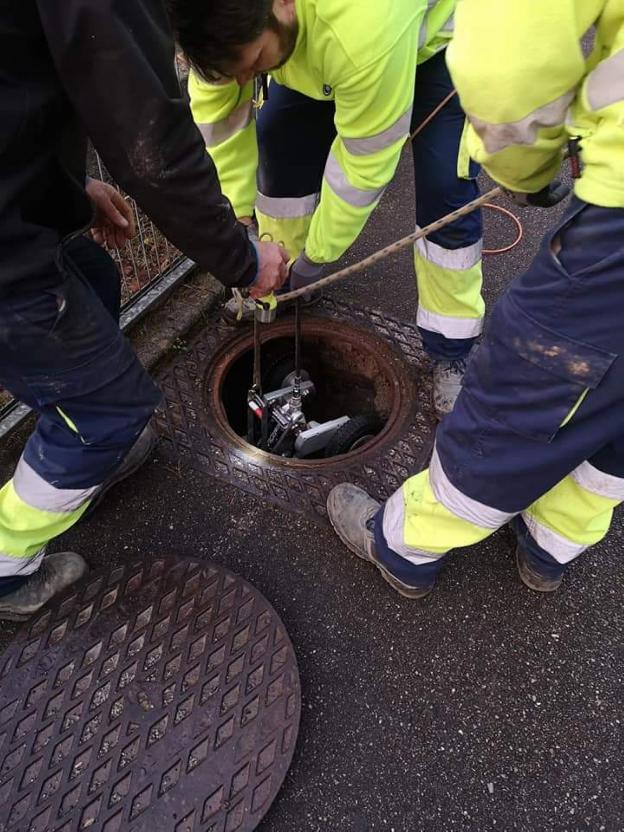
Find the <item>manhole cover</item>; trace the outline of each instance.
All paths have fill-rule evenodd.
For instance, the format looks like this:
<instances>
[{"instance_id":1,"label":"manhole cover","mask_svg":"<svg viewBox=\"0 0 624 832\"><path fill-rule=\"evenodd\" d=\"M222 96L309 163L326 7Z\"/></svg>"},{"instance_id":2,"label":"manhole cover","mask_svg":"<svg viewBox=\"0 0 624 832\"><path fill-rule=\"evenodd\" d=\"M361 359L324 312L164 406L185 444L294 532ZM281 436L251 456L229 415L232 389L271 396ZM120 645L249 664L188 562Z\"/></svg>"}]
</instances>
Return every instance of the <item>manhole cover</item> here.
<instances>
[{"instance_id":1,"label":"manhole cover","mask_svg":"<svg viewBox=\"0 0 624 832\"><path fill-rule=\"evenodd\" d=\"M21 631L0 662L0 831L5 832L127 832L244 832L255 828L277 794L292 760L300 713L300 690L294 650L282 623L270 604L251 585L220 567L174 558L148 560L94 575Z\"/></svg>"},{"instance_id":2,"label":"manhole cover","mask_svg":"<svg viewBox=\"0 0 624 832\"><path fill-rule=\"evenodd\" d=\"M159 382L166 396L166 406L159 416L159 429L164 439L161 446L166 457L206 472L261 498L320 520L326 520L326 498L332 486L347 480L363 487L379 500L386 498L409 476L422 468L431 449L435 423L432 405L430 370L417 327L385 316L380 313L325 299L321 305L304 316L304 349L307 328L314 339L325 338L328 344L340 338L364 350L378 361L380 374L384 375L386 425L380 434L360 451L322 461L286 460L258 451L241 440L228 422L226 408L215 407L215 388L231 375L229 360L240 363L251 328L235 329L222 322L217 312L206 322L185 353L175 357L160 375ZM291 319L266 327L262 337L286 343ZM351 380L345 378L345 396Z\"/></svg>"}]
</instances>

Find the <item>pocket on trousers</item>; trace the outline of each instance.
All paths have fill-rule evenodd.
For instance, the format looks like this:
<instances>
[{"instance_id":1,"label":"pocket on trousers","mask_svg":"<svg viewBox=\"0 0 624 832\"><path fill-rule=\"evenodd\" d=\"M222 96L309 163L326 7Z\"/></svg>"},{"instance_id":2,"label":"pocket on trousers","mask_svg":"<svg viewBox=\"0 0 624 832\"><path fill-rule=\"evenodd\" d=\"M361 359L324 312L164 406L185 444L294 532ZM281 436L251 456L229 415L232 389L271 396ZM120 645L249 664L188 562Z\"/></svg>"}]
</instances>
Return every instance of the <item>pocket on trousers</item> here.
<instances>
[{"instance_id":1,"label":"pocket on trousers","mask_svg":"<svg viewBox=\"0 0 624 832\"><path fill-rule=\"evenodd\" d=\"M609 209L574 200L571 211L549 235L549 245L550 253L558 270L573 282L580 285L581 281L607 269L621 267L624 263L624 241L621 236L624 222L624 209Z\"/></svg>"},{"instance_id":2,"label":"pocket on trousers","mask_svg":"<svg viewBox=\"0 0 624 832\"><path fill-rule=\"evenodd\" d=\"M55 291L56 313L35 321L31 313L20 322L15 320L14 344L15 364L28 387L42 406L86 394L107 384L128 366L134 359L134 354L118 327L94 293L77 278L70 276Z\"/></svg>"},{"instance_id":3,"label":"pocket on trousers","mask_svg":"<svg viewBox=\"0 0 624 832\"><path fill-rule=\"evenodd\" d=\"M597 387L617 356L548 328L524 312L509 296L504 296L495 309L484 340L469 365L464 381L464 389L473 399L486 416L508 427L511 431L528 438L544 442L551 441L582 396Z\"/></svg>"}]
</instances>

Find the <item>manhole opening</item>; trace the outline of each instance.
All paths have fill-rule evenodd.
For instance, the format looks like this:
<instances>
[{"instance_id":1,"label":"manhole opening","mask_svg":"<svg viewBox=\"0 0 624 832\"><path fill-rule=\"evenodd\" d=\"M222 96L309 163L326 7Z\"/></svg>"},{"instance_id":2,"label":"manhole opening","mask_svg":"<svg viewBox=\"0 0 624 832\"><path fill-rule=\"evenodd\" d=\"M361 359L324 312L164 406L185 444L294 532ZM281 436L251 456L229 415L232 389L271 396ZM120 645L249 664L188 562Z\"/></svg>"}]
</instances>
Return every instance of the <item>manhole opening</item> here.
<instances>
[{"instance_id":1,"label":"manhole opening","mask_svg":"<svg viewBox=\"0 0 624 832\"><path fill-rule=\"evenodd\" d=\"M382 431L367 446L349 454L328 459L310 460L290 459L264 453L251 446L230 426L221 396L223 378L245 351L250 356L254 338L250 329L234 330L222 321L218 310L213 313L191 341L189 350L176 356L159 374L159 381L166 396L166 407L157 415L159 431L164 440L161 446L161 455L174 466L187 467L290 511L301 512L323 523L327 522L326 499L333 485L348 481L366 488L377 500L383 500L395 491L407 477L421 469L429 454L436 422L432 410L431 376L416 324L385 317L379 311L355 307L327 297L312 314L303 315L303 334L306 341L316 333L343 340L369 351L379 363L382 375L392 381L391 408ZM263 342L281 338L292 344L293 322L288 318L280 319L263 330Z\"/></svg>"},{"instance_id":2,"label":"manhole opening","mask_svg":"<svg viewBox=\"0 0 624 832\"><path fill-rule=\"evenodd\" d=\"M302 367L308 388L301 404L306 421L298 430L290 433L288 441L277 447L275 443L262 449L275 458L286 458L291 463L315 461L321 463L337 456L359 454L387 429L398 407L399 385L394 357L385 344L368 332L345 325L335 326L326 320L304 320L302 331ZM214 408L230 431L251 450L253 446L248 441L248 392L253 378L253 334L249 333L240 339L216 361L216 370L209 382L209 406ZM273 324L263 331L262 354L263 394L289 387L294 363L293 321ZM286 395L271 406L270 413L290 400ZM269 422L271 431L276 428L276 421L272 416Z\"/></svg>"}]
</instances>

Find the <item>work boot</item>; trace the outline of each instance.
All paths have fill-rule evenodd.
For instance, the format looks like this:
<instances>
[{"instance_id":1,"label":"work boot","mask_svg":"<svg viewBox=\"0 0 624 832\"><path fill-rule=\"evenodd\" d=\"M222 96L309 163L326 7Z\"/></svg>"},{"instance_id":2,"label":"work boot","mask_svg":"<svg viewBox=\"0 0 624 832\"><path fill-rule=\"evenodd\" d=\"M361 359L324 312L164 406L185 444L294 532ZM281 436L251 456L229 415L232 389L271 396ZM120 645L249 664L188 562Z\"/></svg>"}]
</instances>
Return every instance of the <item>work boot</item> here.
<instances>
[{"instance_id":1,"label":"work boot","mask_svg":"<svg viewBox=\"0 0 624 832\"><path fill-rule=\"evenodd\" d=\"M555 578L538 573L531 563L528 553L519 544L516 549L516 563L519 575L523 583L529 588L537 592L547 593L556 591L562 583L562 576Z\"/></svg>"},{"instance_id":2,"label":"work boot","mask_svg":"<svg viewBox=\"0 0 624 832\"><path fill-rule=\"evenodd\" d=\"M84 559L80 555L73 552L63 552L52 554L44 557L38 570L28 577L26 581L15 591L0 597L0 620L21 621L26 620L35 613L51 599L84 576L88 571L88 567Z\"/></svg>"},{"instance_id":3,"label":"work boot","mask_svg":"<svg viewBox=\"0 0 624 832\"><path fill-rule=\"evenodd\" d=\"M379 561L375 546L374 527L374 519L381 506L362 489L349 483L343 483L333 488L328 497L327 506L330 520L335 531L345 545L358 557L375 565L386 582L402 596L411 599L422 599L432 591L432 585L426 588L408 585L397 578Z\"/></svg>"},{"instance_id":4,"label":"work boot","mask_svg":"<svg viewBox=\"0 0 624 832\"><path fill-rule=\"evenodd\" d=\"M158 437L150 421L143 430L131 448L121 464L115 471L101 486L92 499L89 506L82 516L81 520L88 519L111 488L138 471L148 459L152 453L158 441Z\"/></svg>"},{"instance_id":5,"label":"work boot","mask_svg":"<svg viewBox=\"0 0 624 832\"><path fill-rule=\"evenodd\" d=\"M234 325L239 325L248 324L253 322L256 309L256 305L253 299L248 297L242 299L242 315L239 320L240 301L235 294L226 303L222 310L222 317L225 322ZM322 290L318 290L302 297L301 302L303 308L308 308L317 304L322 298ZM294 307L296 301L292 300L277 304L276 315L281 315Z\"/></svg>"},{"instance_id":6,"label":"work boot","mask_svg":"<svg viewBox=\"0 0 624 832\"><path fill-rule=\"evenodd\" d=\"M434 362L433 375L433 395L435 411L439 421L451 412L459 395L466 370L467 362L465 358L450 360L438 360Z\"/></svg>"}]
</instances>

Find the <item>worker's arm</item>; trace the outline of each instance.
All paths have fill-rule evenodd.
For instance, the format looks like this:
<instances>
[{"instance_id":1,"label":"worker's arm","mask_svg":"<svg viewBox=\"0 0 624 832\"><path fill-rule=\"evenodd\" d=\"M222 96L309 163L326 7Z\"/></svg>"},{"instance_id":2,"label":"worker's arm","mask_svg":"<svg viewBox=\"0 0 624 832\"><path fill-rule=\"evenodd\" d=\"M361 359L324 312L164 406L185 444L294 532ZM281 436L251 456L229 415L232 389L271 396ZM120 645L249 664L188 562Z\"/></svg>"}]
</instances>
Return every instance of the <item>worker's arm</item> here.
<instances>
[{"instance_id":1,"label":"worker's arm","mask_svg":"<svg viewBox=\"0 0 624 832\"><path fill-rule=\"evenodd\" d=\"M45 34L62 82L91 139L114 178L137 202L176 246L227 285L247 286L256 276L257 262L254 248L221 191L216 172L181 92L174 68L173 40L162 0L36 0Z\"/></svg>"},{"instance_id":2,"label":"worker's arm","mask_svg":"<svg viewBox=\"0 0 624 832\"><path fill-rule=\"evenodd\" d=\"M235 81L222 84L211 84L203 81L192 71L189 76L189 92L193 117L203 136L207 150L216 165L222 189L231 202L237 217L249 217L253 215L257 195L256 176L258 161L258 152L255 121L253 117L253 81L242 87Z\"/></svg>"},{"instance_id":3,"label":"worker's arm","mask_svg":"<svg viewBox=\"0 0 624 832\"><path fill-rule=\"evenodd\" d=\"M395 173L402 148L409 134L416 61L416 44L411 43L413 38L407 36L376 63L348 76L335 86L336 108L335 122L338 134L332 145L325 170L320 201L312 221L305 247L304 262L329 263L338 259L355 241Z\"/></svg>"},{"instance_id":4,"label":"worker's arm","mask_svg":"<svg viewBox=\"0 0 624 832\"><path fill-rule=\"evenodd\" d=\"M497 182L512 191L530 193L538 192L549 184L558 171L567 137L565 127L566 113L586 69L580 41L584 26L594 20L605 0L523 0L519 2L502 2L498 0L459 0L455 16L455 36L448 49L447 61L463 107L470 120L469 147L471 154Z\"/></svg>"}]
</instances>

